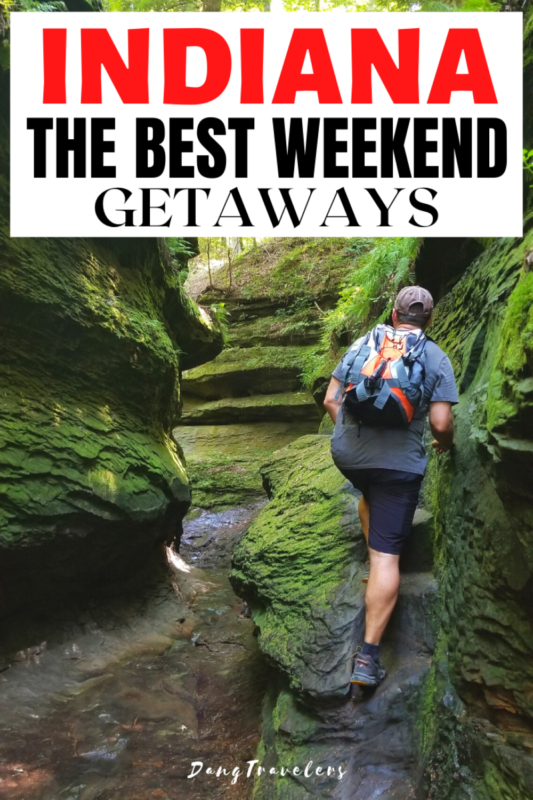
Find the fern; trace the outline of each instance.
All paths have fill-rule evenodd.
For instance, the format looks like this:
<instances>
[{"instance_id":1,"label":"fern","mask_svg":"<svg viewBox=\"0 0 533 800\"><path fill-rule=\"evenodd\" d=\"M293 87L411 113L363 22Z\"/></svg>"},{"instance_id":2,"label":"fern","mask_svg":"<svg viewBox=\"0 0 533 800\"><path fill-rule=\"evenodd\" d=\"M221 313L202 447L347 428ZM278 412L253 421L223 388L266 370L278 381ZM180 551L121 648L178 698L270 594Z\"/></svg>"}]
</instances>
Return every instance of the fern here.
<instances>
[{"instance_id":1,"label":"fern","mask_svg":"<svg viewBox=\"0 0 533 800\"><path fill-rule=\"evenodd\" d=\"M414 262L423 241L417 238L381 238L372 240L354 240L351 250L355 256L354 268L347 278L336 307L324 316L320 345L304 366L302 378L307 388L313 388L317 380L322 379L329 374L339 358L341 350L346 346L346 338L352 341L373 325L386 319L391 312L393 300L399 289L412 282Z\"/></svg>"}]
</instances>

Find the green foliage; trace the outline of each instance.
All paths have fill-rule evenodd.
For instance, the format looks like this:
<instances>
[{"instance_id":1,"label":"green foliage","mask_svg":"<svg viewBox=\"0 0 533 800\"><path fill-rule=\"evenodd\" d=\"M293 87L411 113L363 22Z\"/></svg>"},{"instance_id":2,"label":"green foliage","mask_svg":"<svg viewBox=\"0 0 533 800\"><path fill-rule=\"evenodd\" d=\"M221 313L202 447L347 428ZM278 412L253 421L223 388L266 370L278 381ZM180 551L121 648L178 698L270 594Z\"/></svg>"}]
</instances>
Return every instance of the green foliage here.
<instances>
[{"instance_id":1,"label":"green foliage","mask_svg":"<svg viewBox=\"0 0 533 800\"><path fill-rule=\"evenodd\" d=\"M339 356L335 353L331 351L326 352L319 346L318 346L307 352L303 360L303 368L300 376L303 384L307 389L314 390L316 382L332 373L339 360Z\"/></svg>"},{"instance_id":2,"label":"green foliage","mask_svg":"<svg viewBox=\"0 0 533 800\"><path fill-rule=\"evenodd\" d=\"M282 0L285 12L299 12L334 11L340 8L353 12L381 11L386 12L403 12L413 9L410 0ZM173 12L192 11L201 11L204 6L203 0L103 0L107 11L169 11ZM501 3L488 0L463 0L445 2L445 0L422 0L419 10L433 12L449 11L454 12L491 12L500 10ZM221 10L225 12L270 12L271 0L222 0ZM30 3L36 0L23 0Z\"/></svg>"},{"instance_id":3,"label":"green foliage","mask_svg":"<svg viewBox=\"0 0 533 800\"><path fill-rule=\"evenodd\" d=\"M65 3L60 0L51 0L48 2L40 2L37 0L18 0L14 5L12 10L17 10L29 12L47 12L68 11Z\"/></svg>"},{"instance_id":4,"label":"green foliage","mask_svg":"<svg viewBox=\"0 0 533 800\"><path fill-rule=\"evenodd\" d=\"M422 242L420 238L399 238L354 239L347 250L354 259L354 268L348 276L340 293L340 298L335 308L324 316L323 331L319 347L315 349L314 358L308 358L302 377L305 385L310 389L319 377L329 374L338 360L346 334L353 340L372 325L385 320L391 312L393 299L398 290L414 280L413 266Z\"/></svg>"},{"instance_id":5,"label":"green foliage","mask_svg":"<svg viewBox=\"0 0 533 800\"><path fill-rule=\"evenodd\" d=\"M0 0L0 69L9 69L9 44L10 16L12 11L37 12L49 12L66 11L68 10L65 4L62 0L47 0L47 2L39 2L39 0Z\"/></svg>"},{"instance_id":6,"label":"green foliage","mask_svg":"<svg viewBox=\"0 0 533 800\"><path fill-rule=\"evenodd\" d=\"M386 12L403 12L412 10L412 3L408 0L353 0L284 0L284 11L332 11L341 7L353 12L379 11ZM500 3L487 0L466 0L462 2L446 2L442 0L421 0L419 10L426 12L490 12L497 11L502 7ZM225 2L222 7L226 10Z\"/></svg>"},{"instance_id":7,"label":"green foliage","mask_svg":"<svg viewBox=\"0 0 533 800\"><path fill-rule=\"evenodd\" d=\"M190 245L189 242L182 238L170 237L166 239L167 246L171 255L178 259L184 256L191 259L195 254Z\"/></svg>"},{"instance_id":8,"label":"green foliage","mask_svg":"<svg viewBox=\"0 0 533 800\"><path fill-rule=\"evenodd\" d=\"M6 29L8 26L10 14L13 11L36 12L49 12L66 11L68 10L65 4L62 0L49 0L46 2L39 2L39 0L0 0L0 25L3 21Z\"/></svg>"},{"instance_id":9,"label":"green foliage","mask_svg":"<svg viewBox=\"0 0 533 800\"><path fill-rule=\"evenodd\" d=\"M229 312L224 303L221 303L210 304L209 308L214 318L219 324L222 334L224 346L228 346L231 338L229 331Z\"/></svg>"},{"instance_id":10,"label":"green foliage","mask_svg":"<svg viewBox=\"0 0 533 800\"><path fill-rule=\"evenodd\" d=\"M523 168L528 174L529 178L533 178L533 150L529 150L523 149ZM529 188L533 188L533 184L530 184Z\"/></svg>"},{"instance_id":11,"label":"green foliage","mask_svg":"<svg viewBox=\"0 0 533 800\"><path fill-rule=\"evenodd\" d=\"M280 317L293 317L302 313L302 312L307 313L313 306L313 302L311 298L307 297L299 297L288 305L280 308L275 311L275 316Z\"/></svg>"},{"instance_id":12,"label":"green foliage","mask_svg":"<svg viewBox=\"0 0 533 800\"><path fill-rule=\"evenodd\" d=\"M197 0L104 0L104 7L106 11L117 11L121 12L136 11L160 11L171 12L202 11L202 3Z\"/></svg>"},{"instance_id":13,"label":"green foliage","mask_svg":"<svg viewBox=\"0 0 533 800\"><path fill-rule=\"evenodd\" d=\"M169 237L162 241L162 246L168 254L172 270L177 280L176 286L181 289L188 275L188 260L192 258L197 254L192 249L189 241L183 238Z\"/></svg>"},{"instance_id":14,"label":"green foliage","mask_svg":"<svg viewBox=\"0 0 533 800\"><path fill-rule=\"evenodd\" d=\"M400 288L409 283L415 259L421 246L422 239L408 237L398 238L376 239L373 247L360 256L356 268L349 277L341 294L336 309L327 316L325 324L325 332L328 337L339 335L346 331L359 332L369 324L384 320L391 311L393 298Z\"/></svg>"},{"instance_id":15,"label":"green foliage","mask_svg":"<svg viewBox=\"0 0 533 800\"><path fill-rule=\"evenodd\" d=\"M331 281L335 282L335 277L340 271L344 271L347 261L345 247L350 241L331 237L316 239L304 239L296 240L295 246L281 256L273 269L269 273L269 289L272 296L285 295L298 298L293 303L294 311L298 310L294 305L299 303L304 305L310 301L303 296L314 294L321 283L325 289ZM260 273L257 278L262 279Z\"/></svg>"}]
</instances>

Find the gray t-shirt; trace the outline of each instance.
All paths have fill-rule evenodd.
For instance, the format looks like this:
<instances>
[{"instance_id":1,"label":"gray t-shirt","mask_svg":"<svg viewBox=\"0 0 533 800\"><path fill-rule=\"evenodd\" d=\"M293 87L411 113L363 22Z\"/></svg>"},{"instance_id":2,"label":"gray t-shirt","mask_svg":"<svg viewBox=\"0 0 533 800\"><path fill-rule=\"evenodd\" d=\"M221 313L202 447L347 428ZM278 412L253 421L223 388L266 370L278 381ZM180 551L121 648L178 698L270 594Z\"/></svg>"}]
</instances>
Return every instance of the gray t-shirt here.
<instances>
[{"instance_id":1,"label":"gray t-shirt","mask_svg":"<svg viewBox=\"0 0 533 800\"><path fill-rule=\"evenodd\" d=\"M449 402L456 405L458 398L453 370L449 358L434 342L428 340L426 347L426 371L424 391L424 398L407 429L397 429L360 426L347 411L339 410L331 444L332 458L339 469L363 469L382 468L424 474L427 463L427 457L423 439L426 417L431 402ZM332 374L338 380L342 380L341 361Z\"/></svg>"}]
</instances>

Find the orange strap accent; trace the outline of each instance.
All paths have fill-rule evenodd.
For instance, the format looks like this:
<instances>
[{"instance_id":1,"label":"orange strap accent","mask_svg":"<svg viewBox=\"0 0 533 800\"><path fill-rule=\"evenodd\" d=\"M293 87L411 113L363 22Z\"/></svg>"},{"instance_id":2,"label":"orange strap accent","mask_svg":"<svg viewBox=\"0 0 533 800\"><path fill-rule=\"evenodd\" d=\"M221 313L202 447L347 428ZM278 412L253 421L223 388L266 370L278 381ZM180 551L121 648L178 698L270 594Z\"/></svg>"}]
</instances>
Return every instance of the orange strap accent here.
<instances>
[{"instance_id":1,"label":"orange strap accent","mask_svg":"<svg viewBox=\"0 0 533 800\"><path fill-rule=\"evenodd\" d=\"M405 395L402 390L398 387L392 387L391 391L400 401L406 413L408 421L411 422L414 412L414 408Z\"/></svg>"}]
</instances>

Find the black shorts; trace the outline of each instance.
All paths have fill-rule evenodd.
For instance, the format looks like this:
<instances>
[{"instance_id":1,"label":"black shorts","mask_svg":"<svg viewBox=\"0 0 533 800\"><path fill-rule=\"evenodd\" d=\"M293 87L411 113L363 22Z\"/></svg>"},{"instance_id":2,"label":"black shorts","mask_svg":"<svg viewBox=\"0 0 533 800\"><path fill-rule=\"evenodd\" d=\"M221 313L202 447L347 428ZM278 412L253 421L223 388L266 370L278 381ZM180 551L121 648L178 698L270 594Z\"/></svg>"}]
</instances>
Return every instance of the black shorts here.
<instances>
[{"instance_id":1,"label":"black shorts","mask_svg":"<svg viewBox=\"0 0 533 800\"><path fill-rule=\"evenodd\" d=\"M360 490L369 504L370 510L369 547L377 551L390 554L399 555L410 532L419 496L423 476L415 473L386 469L349 470L341 469L341 473L352 483L355 488Z\"/></svg>"}]
</instances>

